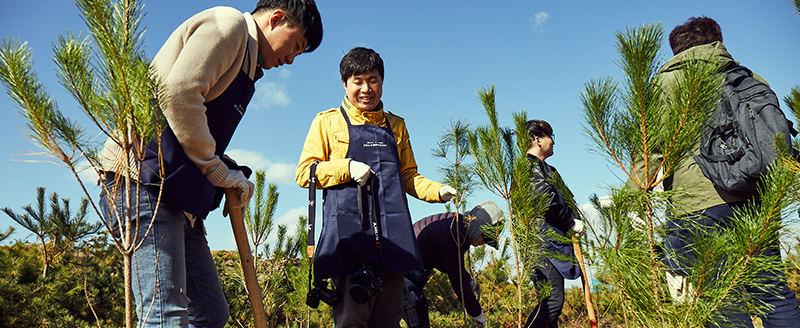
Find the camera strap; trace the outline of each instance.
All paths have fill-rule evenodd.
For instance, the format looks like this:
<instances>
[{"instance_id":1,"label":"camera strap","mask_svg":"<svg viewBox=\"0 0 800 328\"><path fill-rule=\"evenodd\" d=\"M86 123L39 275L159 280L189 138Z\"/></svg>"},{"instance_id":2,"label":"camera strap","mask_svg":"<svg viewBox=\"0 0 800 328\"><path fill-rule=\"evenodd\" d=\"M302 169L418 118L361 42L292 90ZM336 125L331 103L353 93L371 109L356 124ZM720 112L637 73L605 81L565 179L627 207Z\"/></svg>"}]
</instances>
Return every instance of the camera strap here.
<instances>
[{"instance_id":1,"label":"camera strap","mask_svg":"<svg viewBox=\"0 0 800 328\"><path fill-rule=\"evenodd\" d=\"M320 161L316 161L310 165L309 184L308 217L307 248L307 252L309 260L308 277L308 290L311 291L313 270L313 258L315 251L315 220L316 186L316 179L315 174L317 165Z\"/></svg>"},{"instance_id":2,"label":"camera strap","mask_svg":"<svg viewBox=\"0 0 800 328\"><path fill-rule=\"evenodd\" d=\"M313 258L315 250L315 242L314 238L315 228L315 219L316 187L316 179L315 174L316 168L319 162L316 161L310 165L309 185L308 218L307 253L310 259Z\"/></svg>"},{"instance_id":3,"label":"camera strap","mask_svg":"<svg viewBox=\"0 0 800 328\"><path fill-rule=\"evenodd\" d=\"M370 211L370 224L372 228L374 237L374 244L379 258L382 257L382 247L380 235L381 235L380 226L377 213L377 208L378 202L375 187L375 179L373 178L368 179L369 184L365 187L372 197L372 205ZM363 225L366 220L363 211L363 196L362 187L359 183L358 187L357 198L360 218L363 230Z\"/></svg>"}]
</instances>

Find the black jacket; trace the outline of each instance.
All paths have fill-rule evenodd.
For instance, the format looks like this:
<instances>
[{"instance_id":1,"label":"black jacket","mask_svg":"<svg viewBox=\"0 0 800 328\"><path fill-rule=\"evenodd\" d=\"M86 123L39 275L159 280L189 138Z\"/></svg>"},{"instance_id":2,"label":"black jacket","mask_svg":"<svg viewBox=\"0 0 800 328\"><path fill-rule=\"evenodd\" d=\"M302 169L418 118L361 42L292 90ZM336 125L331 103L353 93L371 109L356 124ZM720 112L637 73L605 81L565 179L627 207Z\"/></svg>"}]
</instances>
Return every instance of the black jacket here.
<instances>
[{"instance_id":1,"label":"black jacket","mask_svg":"<svg viewBox=\"0 0 800 328\"><path fill-rule=\"evenodd\" d=\"M541 160L537 157L529 154L527 158L530 163L531 169L531 186L534 192L547 194L549 198L549 207L544 216L545 222L559 230L566 232L574 226L574 221L577 217L572 210L568 207L565 199L548 180L557 172L554 167ZM560 176L556 175L555 178L561 181ZM566 197L573 198L571 192Z\"/></svg>"},{"instance_id":2,"label":"black jacket","mask_svg":"<svg viewBox=\"0 0 800 328\"><path fill-rule=\"evenodd\" d=\"M414 230L422 257L424 266L426 271L436 269L447 274L450 282L456 294L464 303L467 313L471 316L479 316L482 310L479 303L470 286L471 277L464 267L464 255L471 245L466 240L466 227L463 220L463 216L459 215L459 224L454 223L455 213L441 213L421 219L413 225ZM460 282L462 288L458 287ZM463 295L460 294L463 288Z\"/></svg>"},{"instance_id":3,"label":"black jacket","mask_svg":"<svg viewBox=\"0 0 800 328\"><path fill-rule=\"evenodd\" d=\"M549 207L544 216L545 224L542 226L543 232L550 229L563 236L566 236L567 231L572 228L577 217L570 207L567 206L566 199L572 200L573 196L558 175L554 167L549 165L533 155L527 155L531 169L531 193L543 193L549 197ZM574 261L552 258L547 258L565 279L577 279L581 274L579 265ZM572 243L563 243L555 241L550 238L545 238L544 248L552 252L556 252L574 259L574 251ZM550 183L549 179L555 179L555 182L565 187L561 190L566 194L559 193L554 185Z\"/></svg>"}]
</instances>

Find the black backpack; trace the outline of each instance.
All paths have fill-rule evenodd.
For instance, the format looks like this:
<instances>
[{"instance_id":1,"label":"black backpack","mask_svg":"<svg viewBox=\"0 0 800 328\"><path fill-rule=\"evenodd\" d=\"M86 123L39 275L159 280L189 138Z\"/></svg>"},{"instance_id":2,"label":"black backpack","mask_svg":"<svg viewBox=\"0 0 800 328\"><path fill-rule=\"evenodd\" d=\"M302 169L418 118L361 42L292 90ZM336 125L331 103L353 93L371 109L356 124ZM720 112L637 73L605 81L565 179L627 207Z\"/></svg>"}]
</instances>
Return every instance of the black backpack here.
<instances>
[{"instance_id":1,"label":"black backpack","mask_svg":"<svg viewBox=\"0 0 800 328\"><path fill-rule=\"evenodd\" d=\"M765 84L755 79L752 72L743 66L737 66L724 72L726 76L719 107L711 116L708 123L709 130L701 141L700 154L692 156L705 176L719 188L732 193L748 196L757 195L757 184L761 175L767 172L769 167L776 158L774 135L781 133L788 148L791 149L791 136L798 134L779 107L779 101L775 93Z\"/></svg>"}]
</instances>

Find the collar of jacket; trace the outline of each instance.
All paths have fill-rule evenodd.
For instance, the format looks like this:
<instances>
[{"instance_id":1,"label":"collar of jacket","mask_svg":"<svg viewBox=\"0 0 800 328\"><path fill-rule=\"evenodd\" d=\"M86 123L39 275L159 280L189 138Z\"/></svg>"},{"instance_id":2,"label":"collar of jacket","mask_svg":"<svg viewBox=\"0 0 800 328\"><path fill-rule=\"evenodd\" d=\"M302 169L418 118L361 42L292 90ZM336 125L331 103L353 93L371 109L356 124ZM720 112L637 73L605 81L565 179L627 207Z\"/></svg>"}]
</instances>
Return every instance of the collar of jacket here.
<instances>
[{"instance_id":1,"label":"collar of jacket","mask_svg":"<svg viewBox=\"0 0 800 328\"><path fill-rule=\"evenodd\" d=\"M345 110L353 125L373 124L374 125L385 126L385 117L382 100L378 105L376 110L370 111L362 111L354 107L350 101L345 96L342 102L342 106Z\"/></svg>"},{"instance_id":2,"label":"collar of jacket","mask_svg":"<svg viewBox=\"0 0 800 328\"><path fill-rule=\"evenodd\" d=\"M736 66L738 64L727 51L726 47L719 40L711 43L697 46L688 49L670 58L664 66L659 71L659 73L676 70L683 68L689 60L698 59L708 61L714 60L718 61L721 67L725 67L728 63L733 62Z\"/></svg>"},{"instance_id":3,"label":"collar of jacket","mask_svg":"<svg viewBox=\"0 0 800 328\"><path fill-rule=\"evenodd\" d=\"M539 171L543 174L545 178L548 178L551 172L550 166L543 160L540 159L534 155L530 154L527 154L527 157L530 162L534 163L533 171Z\"/></svg>"}]
</instances>

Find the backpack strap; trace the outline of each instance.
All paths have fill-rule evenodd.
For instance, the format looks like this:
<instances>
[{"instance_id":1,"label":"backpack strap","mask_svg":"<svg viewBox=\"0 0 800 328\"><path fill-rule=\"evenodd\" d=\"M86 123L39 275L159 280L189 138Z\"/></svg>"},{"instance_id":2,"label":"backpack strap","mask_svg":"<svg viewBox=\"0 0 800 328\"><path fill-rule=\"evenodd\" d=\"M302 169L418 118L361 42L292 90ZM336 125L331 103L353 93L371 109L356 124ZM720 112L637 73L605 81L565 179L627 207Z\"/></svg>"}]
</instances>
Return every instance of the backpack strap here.
<instances>
[{"instance_id":1,"label":"backpack strap","mask_svg":"<svg viewBox=\"0 0 800 328\"><path fill-rule=\"evenodd\" d=\"M704 154L704 157L708 160L712 162L721 162L726 161L730 163L734 163L740 159L745 155L745 152L741 147L734 152L730 153L726 155L718 155Z\"/></svg>"}]
</instances>

